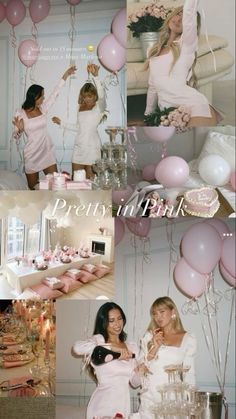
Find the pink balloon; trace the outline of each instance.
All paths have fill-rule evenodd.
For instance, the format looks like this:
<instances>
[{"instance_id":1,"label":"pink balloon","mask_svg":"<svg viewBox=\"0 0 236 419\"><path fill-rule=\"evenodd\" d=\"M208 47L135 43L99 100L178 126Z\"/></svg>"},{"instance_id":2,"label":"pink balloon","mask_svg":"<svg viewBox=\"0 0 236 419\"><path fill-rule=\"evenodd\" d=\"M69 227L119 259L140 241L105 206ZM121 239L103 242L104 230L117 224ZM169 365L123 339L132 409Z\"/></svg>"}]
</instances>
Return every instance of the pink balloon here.
<instances>
[{"instance_id":1,"label":"pink balloon","mask_svg":"<svg viewBox=\"0 0 236 419\"><path fill-rule=\"evenodd\" d=\"M29 11L31 18L34 23L38 23L43 20L48 16L50 8L50 1L48 0L31 0L30 3L29 7Z\"/></svg>"},{"instance_id":2,"label":"pink balloon","mask_svg":"<svg viewBox=\"0 0 236 419\"><path fill-rule=\"evenodd\" d=\"M150 164L145 166L144 167L142 171L142 178L147 181L151 181L155 179L155 175L156 165L154 164Z\"/></svg>"},{"instance_id":3,"label":"pink balloon","mask_svg":"<svg viewBox=\"0 0 236 419\"><path fill-rule=\"evenodd\" d=\"M231 173L230 180L231 185L233 189L233 191L236 191L236 171L235 171Z\"/></svg>"},{"instance_id":4,"label":"pink balloon","mask_svg":"<svg viewBox=\"0 0 236 419\"><path fill-rule=\"evenodd\" d=\"M236 278L231 275L224 266L221 260L220 261L219 266L220 272L224 280L230 285L235 288L236 286Z\"/></svg>"},{"instance_id":5,"label":"pink balloon","mask_svg":"<svg viewBox=\"0 0 236 419\"><path fill-rule=\"evenodd\" d=\"M121 46L116 39L113 34L108 34L101 40L98 46L97 50L97 54L100 61L102 65L108 69L109 71L114 72L119 71L124 65L126 61L126 49Z\"/></svg>"},{"instance_id":6,"label":"pink balloon","mask_svg":"<svg viewBox=\"0 0 236 419\"><path fill-rule=\"evenodd\" d=\"M182 238L181 247L182 252L185 259L190 266L198 272L203 273L201 274L210 273L214 269L220 258L222 246L222 241L219 234L214 227L203 222L195 224L188 229Z\"/></svg>"},{"instance_id":7,"label":"pink balloon","mask_svg":"<svg viewBox=\"0 0 236 419\"><path fill-rule=\"evenodd\" d=\"M9 0L6 7L6 17L8 21L13 27L16 26L22 22L26 15L26 8L22 1L23 0Z\"/></svg>"},{"instance_id":8,"label":"pink balloon","mask_svg":"<svg viewBox=\"0 0 236 419\"><path fill-rule=\"evenodd\" d=\"M174 280L176 285L179 290L189 297L197 297L201 296L204 292L206 288L207 280L207 275L199 273L192 268L186 261L183 257L177 262L174 271Z\"/></svg>"},{"instance_id":9,"label":"pink balloon","mask_svg":"<svg viewBox=\"0 0 236 419\"><path fill-rule=\"evenodd\" d=\"M5 19L6 15L6 11L5 7L1 2L0 4L0 22L1 22Z\"/></svg>"},{"instance_id":10,"label":"pink balloon","mask_svg":"<svg viewBox=\"0 0 236 419\"><path fill-rule=\"evenodd\" d=\"M161 143L166 142L173 136L175 132L175 128L171 126L169 127L160 126L158 127L149 127L149 126L143 128L144 132L147 136L150 139L155 142L157 142Z\"/></svg>"},{"instance_id":11,"label":"pink balloon","mask_svg":"<svg viewBox=\"0 0 236 419\"><path fill-rule=\"evenodd\" d=\"M128 228L130 231L131 232L137 236L142 237L147 237L149 233L151 225L151 220L147 218L143 218L141 216L139 222L135 222L129 221L129 218L126 218L126 224Z\"/></svg>"},{"instance_id":12,"label":"pink balloon","mask_svg":"<svg viewBox=\"0 0 236 419\"><path fill-rule=\"evenodd\" d=\"M231 232L227 224L220 219L218 218L211 218L209 219L208 219L204 222L214 227L218 233L219 233L221 238L224 239L226 238L226 234Z\"/></svg>"},{"instance_id":13,"label":"pink balloon","mask_svg":"<svg viewBox=\"0 0 236 419\"><path fill-rule=\"evenodd\" d=\"M228 237L224 240L222 249L221 260L226 270L234 277L236 276L236 267L235 248L235 233L233 233L233 235L229 237Z\"/></svg>"},{"instance_id":14,"label":"pink balloon","mask_svg":"<svg viewBox=\"0 0 236 419\"><path fill-rule=\"evenodd\" d=\"M164 187L169 188L180 186L184 184L187 180L189 175L189 167L185 160L179 157L175 156L171 156L165 158L160 161L156 168L155 173L155 177L159 183L161 183Z\"/></svg>"},{"instance_id":15,"label":"pink balloon","mask_svg":"<svg viewBox=\"0 0 236 419\"><path fill-rule=\"evenodd\" d=\"M126 12L126 8L122 8L115 16L112 22L112 32L118 42L122 47L126 48L127 37L126 24L127 19Z\"/></svg>"},{"instance_id":16,"label":"pink balloon","mask_svg":"<svg viewBox=\"0 0 236 419\"><path fill-rule=\"evenodd\" d=\"M121 190L113 190L112 195L112 199L115 204L120 205L124 205L128 200L132 194L133 193L133 189L128 185L127 186L125 189Z\"/></svg>"},{"instance_id":17,"label":"pink balloon","mask_svg":"<svg viewBox=\"0 0 236 419\"><path fill-rule=\"evenodd\" d=\"M119 217L115 217L115 246L119 244L123 237L125 232L125 228L124 224Z\"/></svg>"},{"instance_id":18,"label":"pink balloon","mask_svg":"<svg viewBox=\"0 0 236 419\"><path fill-rule=\"evenodd\" d=\"M39 47L37 43L33 40L29 39L21 42L18 49L18 55L21 62L27 67L31 67L37 60L39 53Z\"/></svg>"},{"instance_id":19,"label":"pink balloon","mask_svg":"<svg viewBox=\"0 0 236 419\"><path fill-rule=\"evenodd\" d=\"M67 0L68 3L72 5L78 5L79 4L81 0Z\"/></svg>"}]
</instances>

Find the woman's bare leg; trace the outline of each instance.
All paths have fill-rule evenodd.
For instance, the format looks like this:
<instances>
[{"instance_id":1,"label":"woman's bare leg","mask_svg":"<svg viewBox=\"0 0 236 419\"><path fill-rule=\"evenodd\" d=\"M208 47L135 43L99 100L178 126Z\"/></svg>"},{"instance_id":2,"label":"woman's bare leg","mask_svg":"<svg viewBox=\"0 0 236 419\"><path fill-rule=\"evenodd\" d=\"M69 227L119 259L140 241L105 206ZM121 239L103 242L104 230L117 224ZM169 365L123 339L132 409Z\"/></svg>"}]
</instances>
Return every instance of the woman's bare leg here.
<instances>
[{"instance_id":1,"label":"woman's bare leg","mask_svg":"<svg viewBox=\"0 0 236 419\"><path fill-rule=\"evenodd\" d=\"M50 173L57 172L57 166L58 165L54 164L48 167L43 170L44 174L46 175Z\"/></svg>"},{"instance_id":2,"label":"woman's bare leg","mask_svg":"<svg viewBox=\"0 0 236 419\"><path fill-rule=\"evenodd\" d=\"M36 173L32 173L28 174L26 172L26 176L28 184L29 189L34 190L36 185L39 181L39 174L37 171Z\"/></svg>"},{"instance_id":3,"label":"woman's bare leg","mask_svg":"<svg viewBox=\"0 0 236 419\"><path fill-rule=\"evenodd\" d=\"M188 125L188 127L192 127L211 126L216 126L217 124L217 120L216 113L213 108L210 107L211 114L212 116L208 118L209 117L192 117L189 122Z\"/></svg>"}]
</instances>

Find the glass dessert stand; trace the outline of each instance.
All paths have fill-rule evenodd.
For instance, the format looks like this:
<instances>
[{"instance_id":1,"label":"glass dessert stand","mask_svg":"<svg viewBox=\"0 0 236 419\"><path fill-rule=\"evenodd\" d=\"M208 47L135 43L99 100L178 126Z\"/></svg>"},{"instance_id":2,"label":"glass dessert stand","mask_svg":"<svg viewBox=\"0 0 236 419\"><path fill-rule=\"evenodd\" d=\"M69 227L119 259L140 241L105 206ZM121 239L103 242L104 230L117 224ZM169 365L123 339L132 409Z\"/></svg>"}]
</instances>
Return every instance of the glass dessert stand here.
<instances>
[{"instance_id":1,"label":"glass dessert stand","mask_svg":"<svg viewBox=\"0 0 236 419\"><path fill-rule=\"evenodd\" d=\"M120 127L107 127L105 130L109 137L109 142L104 143L101 148L101 159L96 160L95 164L93 164L93 170L95 173L94 182L94 186L98 189L124 189L127 184L127 160L126 137L126 133L124 128Z\"/></svg>"},{"instance_id":2,"label":"glass dessert stand","mask_svg":"<svg viewBox=\"0 0 236 419\"><path fill-rule=\"evenodd\" d=\"M158 387L157 390L160 394L161 400L150 412L155 415L155 419L201 419L201 415L205 407L203 403L199 402L196 396L197 390L195 387L190 385L185 382L185 376L191 366L179 365L169 365L163 368L168 375L168 383Z\"/></svg>"}]
</instances>

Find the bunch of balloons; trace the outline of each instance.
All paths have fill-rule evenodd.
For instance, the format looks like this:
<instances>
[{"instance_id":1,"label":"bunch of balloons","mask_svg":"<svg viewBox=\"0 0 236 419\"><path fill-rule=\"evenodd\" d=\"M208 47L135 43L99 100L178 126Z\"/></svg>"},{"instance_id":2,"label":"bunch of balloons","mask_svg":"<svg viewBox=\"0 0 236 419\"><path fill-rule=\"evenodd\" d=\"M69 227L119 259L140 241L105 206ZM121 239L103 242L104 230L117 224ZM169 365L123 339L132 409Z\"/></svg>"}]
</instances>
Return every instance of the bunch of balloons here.
<instances>
[{"instance_id":1,"label":"bunch of balloons","mask_svg":"<svg viewBox=\"0 0 236 419\"><path fill-rule=\"evenodd\" d=\"M124 65L126 61L126 8L122 8L115 16L112 22L111 29L111 33L106 35L100 42L97 49L97 55L101 63L105 68L111 72L115 73L121 69Z\"/></svg>"},{"instance_id":2,"label":"bunch of balloons","mask_svg":"<svg viewBox=\"0 0 236 419\"><path fill-rule=\"evenodd\" d=\"M22 0L8 0L6 6L0 3L0 23L6 18L10 24L14 27L20 24L24 19L26 15L26 8ZM50 8L50 0L31 0L29 6L29 12L33 23L38 23L43 20L48 16Z\"/></svg>"},{"instance_id":3,"label":"bunch of balloons","mask_svg":"<svg viewBox=\"0 0 236 419\"><path fill-rule=\"evenodd\" d=\"M126 225L129 231L136 236L140 238L147 238L151 227L151 220L148 218L136 217L123 218L125 217L116 217L115 220L115 245L118 245L121 241L122 240L125 233L125 225Z\"/></svg>"},{"instance_id":4,"label":"bunch of balloons","mask_svg":"<svg viewBox=\"0 0 236 419\"><path fill-rule=\"evenodd\" d=\"M187 230L182 239L181 244L181 250L182 256L177 263L174 270L174 280L177 287L182 293L188 297L195 298L200 297L208 288L211 273L219 262L220 266L220 270L223 277L231 286L235 286L235 235L231 236L229 228L222 220L213 218L193 225Z\"/></svg>"}]
</instances>

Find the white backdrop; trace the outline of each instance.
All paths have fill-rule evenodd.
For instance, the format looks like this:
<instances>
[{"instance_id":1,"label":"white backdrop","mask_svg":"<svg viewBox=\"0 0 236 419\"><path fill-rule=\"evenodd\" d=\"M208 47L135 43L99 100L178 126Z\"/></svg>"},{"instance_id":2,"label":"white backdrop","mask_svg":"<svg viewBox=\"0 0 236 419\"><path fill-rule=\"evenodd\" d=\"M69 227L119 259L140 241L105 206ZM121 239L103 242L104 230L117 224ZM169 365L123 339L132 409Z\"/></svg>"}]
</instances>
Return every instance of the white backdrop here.
<instances>
[{"instance_id":1,"label":"white backdrop","mask_svg":"<svg viewBox=\"0 0 236 419\"><path fill-rule=\"evenodd\" d=\"M165 220L156 220L152 225L150 233L150 248L146 247L147 253L150 259L147 264L144 260L142 251L139 243L136 252L130 241L131 237L130 233L126 231L124 238L116 248L115 261L116 302L121 305L127 317L127 330L129 339L138 342L149 322L149 309L153 301L157 298L167 294L169 287L169 295L176 303L180 311L186 299L176 288L172 278L172 272L169 277L169 245L167 240ZM103 302L72 301L69 305L62 301L57 303L57 371L58 393L63 401L77 403L90 395L94 385L87 375L80 371L81 363L78 359L71 357L70 348L75 340L87 338L92 333L97 309ZM198 342L198 349L196 362L197 378L197 386L203 390L219 391L215 374L204 339L199 316L190 314L181 314L184 326L186 330L195 334ZM234 419L235 398L234 385L234 371L235 353L234 324L232 324L232 332L226 377L226 395L230 405L231 414L229 418ZM219 307L218 316L220 328L220 349L223 355L229 319L229 301L222 297ZM177 220L173 228L173 240L178 252L179 244L184 233L190 224L199 220ZM229 285L223 280L216 267L215 274L215 287L223 291L230 289ZM233 219L228 223L233 231ZM134 397L137 392L133 392Z\"/></svg>"},{"instance_id":2,"label":"white backdrop","mask_svg":"<svg viewBox=\"0 0 236 419\"><path fill-rule=\"evenodd\" d=\"M78 34L75 41L73 54L78 68L76 79L72 80L70 89L68 81L48 116L48 131L56 147L56 154L58 163L62 163L61 170L70 170L72 152L75 134L68 131L63 138L62 130L50 121L51 117L55 115L67 120L67 109L69 113L69 122L76 122L78 92L87 79L87 60L94 56L94 63L98 63L96 56L96 48L100 41L110 30L112 20L118 10L125 6L125 0L83 0L76 8L76 22L75 27ZM14 66L14 50L10 33L10 26L6 19L0 24L0 89L1 93L0 114L0 169L16 169L20 159L14 142L11 153L10 141L12 130L12 117L16 109L21 108L24 98L26 67L20 63L17 54L18 45L23 40L32 38L31 30L32 23L27 11L27 16L21 24L15 27L17 42L15 53L16 59ZM42 85L45 89L45 97L48 96L69 65L70 42L68 34L71 28L70 21L70 7L66 0L51 0L52 5L49 16L37 25L38 31L38 42L41 48L40 55L30 79L30 73L27 78L26 89L33 83ZM125 116L121 98L121 92L124 100L125 90L125 73L123 69L119 72L119 86L110 86L107 95L107 107L110 112L107 121L98 128L103 142L108 141L108 137L104 130L107 125L125 126ZM100 72L101 79L105 78L110 72L101 67ZM88 45L94 45L94 53L89 53L86 49ZM28 6L28 0L24 3ZM69 103L69 110L66 104Z\"/></svg>"}]
</instances>

